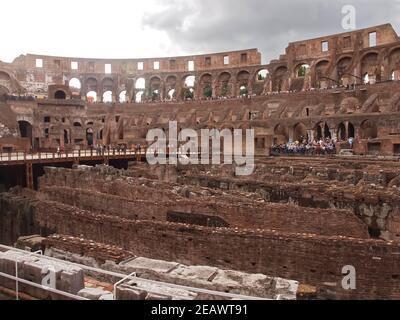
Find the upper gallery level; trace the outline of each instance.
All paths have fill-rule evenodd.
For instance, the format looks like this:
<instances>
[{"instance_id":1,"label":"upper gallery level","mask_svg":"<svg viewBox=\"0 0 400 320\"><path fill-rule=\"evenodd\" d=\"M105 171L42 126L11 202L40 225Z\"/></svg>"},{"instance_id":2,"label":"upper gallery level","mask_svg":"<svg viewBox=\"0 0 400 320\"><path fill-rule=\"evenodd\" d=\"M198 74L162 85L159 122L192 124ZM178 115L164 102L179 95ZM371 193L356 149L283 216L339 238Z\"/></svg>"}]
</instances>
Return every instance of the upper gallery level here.
<instances>
[{"instance_id":1,"label":"upper gallery level","mask_svg":"<svg viewBox=\"0 0 400 320\"><path fill-rule=\"evenodd\" d=\"M245 95L252 95L309 90L321 90L343 86L345 87L360 84L372 84L384 81L400 80L400 39L391 24L389 24L308 40L290 43L281 57L263 66L260 52L255 49L181 57L138 59L93 59L56 57L37 55L23 55L17 58L11 63L0 62L0 95L25 95L43 98L63 99L76 98L94 102L116 102L173 101L224 98L234 98Z\"/></svg>"}]
</instances>

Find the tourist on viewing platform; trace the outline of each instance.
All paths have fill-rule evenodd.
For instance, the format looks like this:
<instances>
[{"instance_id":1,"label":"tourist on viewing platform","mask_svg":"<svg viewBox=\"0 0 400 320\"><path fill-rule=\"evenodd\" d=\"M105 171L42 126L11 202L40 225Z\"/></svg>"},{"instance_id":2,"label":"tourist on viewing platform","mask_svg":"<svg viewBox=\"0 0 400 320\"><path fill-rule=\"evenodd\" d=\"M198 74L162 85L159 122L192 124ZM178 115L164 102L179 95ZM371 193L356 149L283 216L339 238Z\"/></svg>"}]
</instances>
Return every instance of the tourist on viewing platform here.
<instances>
[{"instance_id":1,"label":"tourist on viewing platform","mask_svg":"<svg viewBox=\"0 0 400 320\"><path fill-rule=\"evenodd\" d=\"M325 155L332 155L336 153L337 148L335 144L336 142L328 138L324 140L321 138L318 142L318 140L311 141L307 141L307 139L301 139L301 142L297 141L293 142L289 142L285 144L274 144L271 149L271 154L303 155L307 155L311 156L318 155L316 156Z\"/></svg>"}]
</instances>

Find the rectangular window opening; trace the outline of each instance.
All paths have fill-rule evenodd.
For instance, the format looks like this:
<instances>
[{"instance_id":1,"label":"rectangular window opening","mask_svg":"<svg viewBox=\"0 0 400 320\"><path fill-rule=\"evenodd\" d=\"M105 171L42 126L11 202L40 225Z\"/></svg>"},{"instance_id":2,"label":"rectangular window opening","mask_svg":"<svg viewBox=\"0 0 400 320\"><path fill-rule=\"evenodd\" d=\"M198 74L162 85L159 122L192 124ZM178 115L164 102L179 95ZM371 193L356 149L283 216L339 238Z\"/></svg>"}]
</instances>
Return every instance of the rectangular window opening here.
<instances>
[{"instance_id":1,"label":"rectangular window opening","mask_svg":"<svg viewBox=\"0 0 400 320\"><path fill-rule=\"evenodd\" d=\"M229 56L224 56L224 65L229 65L230 61Z\"/></svg>"},{"instance_id":2,"label":"rectangular window opening","mask_svg":"<svg viewBox=\"0 0 400 320\"><path fill-rule=\"evenodd\" d=\"M43 68L43 59L36 59L36 67L39 68Z\"/></svg>"},{"instance_id":3,"label":"rectangular window opening","mask_svg":"<svg viewBox=\"0 0 400 320\"><path fill-rule=\"evenodd\" d=\"M188 64L188 71L194 71L195 68L194 61L189 61Z\"/></svg>"},{"instance_id":4,"label":"rectangular window opening","mask_svg":"<svg viewBox=\"0 0 400 320\"><path fill-rule=\"evenodd\" d=\"M329 45L328 41L323 41L322 44L322 52L326 52L329 51Z\"/></svg>"},{"instance_id":5,"label":"rectangular window opening","mask_svg":"<svg viewBox=\"0 0 400 320\"><path fill-rule=\"evenodd\" d=\"M112 72L112 68L111 64L105 64L105 73L107 74L111 74Z\"/></svg>"},{"instance_id":6,"label":"rectangular window opening","mask_svg":"<svg viewBox=\"0 0 400 320\"><path fill-rule=\"evenodd\" d=\"M375 47L377 44L377 34L376 32L372 32L370 33L369 34L369 47Z\"/></svg>"}]
</instances>

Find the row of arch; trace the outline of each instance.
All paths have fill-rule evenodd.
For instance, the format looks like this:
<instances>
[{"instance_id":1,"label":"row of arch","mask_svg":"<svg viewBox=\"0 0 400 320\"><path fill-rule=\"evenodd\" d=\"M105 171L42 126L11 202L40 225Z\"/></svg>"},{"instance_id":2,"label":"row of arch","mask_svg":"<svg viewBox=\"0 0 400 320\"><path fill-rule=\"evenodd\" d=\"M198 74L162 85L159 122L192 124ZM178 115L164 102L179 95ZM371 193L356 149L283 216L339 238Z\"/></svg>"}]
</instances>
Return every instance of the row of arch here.
<instances>
[{"instance_id":1,"label":"row of arch","mask_svg":"<svg viewBox=\"0 0 400 320\"><path fill-rule=\"evenodd\" d=\"M337 125L332 126L325 122L321 122L314 126L311 131L304 123L298 123L291 127L281 124L276 125L274 129L274 137L275 143L286 143L290 141L298 141L319 139L333 139L341 141L346 141L350 138L369 139L374 139L378 138L378 128L376 124L370 120L364 120L358 128L351 122L342 122Z\"/></svg>"},{"instance_id":2,"label":"row of arch","mask_svg":"<svg viewBox=\"0 0 400 320\"><path fill-rule=\"evenodd\" d=\"M366 52L358 59L350 55L346 55L339 57L335 62L328 59L323 59L316 61L305 61L296 63L291 69L287 64L277 65L271 71L271 79L270 91L276 92L290 90L298 90L314 88L326 88L333 85L344 85L367 83L373 84L377 82L391 80L400 80L400 46L390 49L389 53L381 52L375 50Z\"/></svg>"},{"instance_id":3,"label":"row of arch","mask_svg":"<svg viewBox=\"0 0 400 320\"><path fill-rule=\"evenodd\" d=\"M90 77L84 81L83 86L80 79L73 77L68 82L71 91L82 95L90 102L140 102L145 98L152 101L167 100L186 100L198 98L227 97L234 97L248 94L252 91L249 86L253 83L260 84L262 90L262 85L269 73L267 69L260 69L253 78L250 72L246 70L242 70L235 77L229 72L225 71L219 74L215 79L211 73L204 73L197 78L196 75L186 75L182 78L176 75L170 75L163 79L158 76L153 76L147 79L143 77L128 80L121 90L112 78L106 78L99 82L95 77Z\"/></svg>"},{"instance_id":4,"label":"row of arch","mask_svg":"<svg viewBox=\"0 0 400 320\"><path fill-rule=\"evenodd\" d=\"M300 91L305 89L318 88L322 89L341 84L345 86L355 83L374 83L385 80L400 80L400 48L395 48L390 53L384 63L380 53L376 51L367 52L357 61L351 56L342 56L334 63L326 58L315 62L299 62L289 69L287 65L270 66L262 67L253 74L246 70L242 70L234 75L227 71L222 72L216 76L210 73L201 74L198 78L194 75L186 75L182 78L176 75L169 75L164 79L159 76L152 76L147 79L143 77L130 79L131 85L119 90L118 86L112 78L106 78L99 82L96 78L90 77L85 80L83 88L79 79L73 77L69 82L70 88L83 93L90 102L110 102L114 101L125 102L139 102L145 99L153 101L164 100L179 100L218 97L235 97L243 95L295 90Z\"/></svg>"}]
</instances>

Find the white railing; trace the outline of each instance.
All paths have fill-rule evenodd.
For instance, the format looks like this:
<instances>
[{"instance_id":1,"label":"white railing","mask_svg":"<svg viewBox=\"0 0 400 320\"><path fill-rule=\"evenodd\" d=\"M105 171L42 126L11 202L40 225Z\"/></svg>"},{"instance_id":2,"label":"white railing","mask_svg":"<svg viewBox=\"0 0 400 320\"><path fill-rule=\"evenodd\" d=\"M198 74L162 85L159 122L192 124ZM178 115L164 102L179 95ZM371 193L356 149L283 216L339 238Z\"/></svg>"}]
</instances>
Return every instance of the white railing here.
<instances>
[{"instance_id":1,"label":"white railing","mask_svg":"<svg viewBox=\"0 0 400 320\"><path fill-rule=\"evenodd\" d=\"M222 292L205 289L196 287L184 286L165 282L146 279L138 277L135 273L129 275L87 266L80 264L66 261L51 257L43 256L37 253L31 253L26 251L3 245L0 245L0 249L9 251L9 250L26 254L26 256L34 256L58 263L66 264L80 268L85 271L92 272L120 279L113 288L127 280L136 280L141 283L166 287L183 290L191 292L232 299L237 300L272 300L263 298ZM78 296L36 283L20 278L18 274L14 276L0 272L0 276L11 280L38 288L67 297L68 298L83 300L89 300ZM150 288L146 288L146 291L156 294L158 292L152 292ZM49 267L53 267L50 264Z\"/></svg>"}]
</instances>

